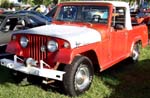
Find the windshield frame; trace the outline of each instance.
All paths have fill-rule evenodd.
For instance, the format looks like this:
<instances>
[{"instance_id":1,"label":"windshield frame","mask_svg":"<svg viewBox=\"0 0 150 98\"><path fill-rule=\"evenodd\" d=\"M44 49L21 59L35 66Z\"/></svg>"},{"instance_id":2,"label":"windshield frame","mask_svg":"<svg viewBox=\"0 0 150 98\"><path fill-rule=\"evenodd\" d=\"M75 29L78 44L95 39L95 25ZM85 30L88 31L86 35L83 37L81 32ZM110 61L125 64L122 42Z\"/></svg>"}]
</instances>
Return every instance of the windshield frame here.
<instances>
[{"instance_id":1,"label":"windshield frame","mask_svg":"<svg viewBox=\"0 0 150 98\"><path fill-rule=\"evenodd\" d=\"M110 10L109 6L105 5L82 5L76 4L78 5L74 4L76 5L72 4L68 4L70 5L63 5L59 6L59 9L55 16L57 16L53 19L56 21L71 22L83 22L87 23L85 22L91 23L106 24L108 25L109 21L109 13L110 15L109 10ZM93 13L90 11L94 10L98 10L96 9L102 10L106 10L107 12L107 17L104 22L94 22L90 20L91 21L87 21L84 17L82 21L82 18L81 20L79 19L78 21L78 15L80 14L76 15L75 19L66 20L62 19L60 19L60 15L62 11L63 8L64 10L64 7L77 7L77 13L85 11L82 9L86 9L90 10L86 12L90 12Z\"/></svg>"}]
</instances>

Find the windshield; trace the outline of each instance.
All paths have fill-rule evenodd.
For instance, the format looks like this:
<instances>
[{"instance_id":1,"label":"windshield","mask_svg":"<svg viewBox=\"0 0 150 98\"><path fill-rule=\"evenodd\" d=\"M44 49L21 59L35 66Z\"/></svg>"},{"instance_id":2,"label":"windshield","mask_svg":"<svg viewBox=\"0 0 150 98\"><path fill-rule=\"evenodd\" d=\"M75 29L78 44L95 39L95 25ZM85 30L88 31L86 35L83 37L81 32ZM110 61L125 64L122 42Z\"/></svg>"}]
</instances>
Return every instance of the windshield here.
<instances>
[{"instance_id":1,"label":"windshield","mask_svg":"<svg viewBox=\"0 0 150 98\"><path fill-rule=\"evenodd\" d=\"M60 11L56 18L56 20L61 21L68 21L77 22L75 21L82 22L87 22L96 23L100 23L104 24L108 23L108 7L106 6L93 6L85 5L87 6L83 5L85 6L81 5L77 5L69 6L71 5L67 6L69 5L65 6L62 6Z\"/></svg>"},{"instance_id":2,"label":"windshield","mask_svg":"<svg viewBox=\"0 0 150 98\"><path fill-rule=\"evenodd\" d=\"M4 16L0 16L0 26L5 18Z\"/></svg>"}]
</instances>

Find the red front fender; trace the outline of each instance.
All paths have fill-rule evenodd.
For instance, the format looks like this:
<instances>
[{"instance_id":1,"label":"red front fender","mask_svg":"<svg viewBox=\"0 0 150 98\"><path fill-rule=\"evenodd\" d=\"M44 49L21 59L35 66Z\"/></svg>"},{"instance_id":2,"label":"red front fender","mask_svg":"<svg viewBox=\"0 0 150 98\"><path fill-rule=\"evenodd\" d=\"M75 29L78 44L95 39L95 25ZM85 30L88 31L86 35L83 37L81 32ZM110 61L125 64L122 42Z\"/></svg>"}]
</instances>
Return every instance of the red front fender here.
<instances>
[{"instance_id":1,"label":"red front fender","mask_svg":"<svg viewBox=\"0 0 150 98\"><path fill-rule=\"evenodd\" d=\"M6 50L6 52L13 54L14 54L18 55L23 56L23 52L18 42L14 41L12 41L8 43Z\"/></svg>"},{"instance_id":2,"label":"red front fender","mask_svg":"<svg viewBox=\"0 0 150 98\"><path fill-rule=\"evenodd\" d=\"M72 60L72 50L68 49L60 49L56 56L55 60L58 62L66 64L70 64L70 63Z\"/></svg>"}]
</instances>

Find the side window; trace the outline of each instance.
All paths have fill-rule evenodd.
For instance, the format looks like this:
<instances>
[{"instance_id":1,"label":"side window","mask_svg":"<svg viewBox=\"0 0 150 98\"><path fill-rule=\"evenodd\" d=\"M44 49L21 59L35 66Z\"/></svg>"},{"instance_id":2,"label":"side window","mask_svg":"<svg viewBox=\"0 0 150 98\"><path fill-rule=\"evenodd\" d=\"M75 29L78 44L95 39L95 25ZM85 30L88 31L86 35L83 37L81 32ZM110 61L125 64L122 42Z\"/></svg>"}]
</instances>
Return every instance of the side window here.
<instances>
[{"instance_id":1,"label":"side window","mask_svg":"<svg viewBox=\"0 0 150 98\"><path fill-rule=\"evenodd\" d=\"M38 20L31 16L28 17L28 18L31 24L36 25L37 25L37 22L40 22Z\"/></svg>"},{"instance_id":2,"label":"side window","mask_svg":"<svg viewBox=\"0 0 150 98\"><path fill-rule=\"evenodd\" d=\"M2 24L5 18L4 16L0 16L0 26Z\"/></svg>"},{"instance_id":3,"label":"side window","mask_svg":"<svg viewBox=\"0 0 150 98\"><path fill-rule=\"evenodd\" d=\"M10 22L9 24L10 20L11 19L7 19L5 24L3 28L2 26L2 30L7 32L8 30L9 32L10 26Z\"/></svg>"},{"instance_id":4,"label":"side window","mask_svg":"<svg viewBox=\"0 0 150 98\"><path fill-rule=\"evenodd\" d=\"M28 17L29 22L28 25L29 29L30 28L38 26L45 25L47 23L40 21L40 18L39 17L29 16Z\"/></svg>"},{"instance_id":5,"label":"side window","mask_svg":"<svg viewBox=\"0 0 150 98\"><path fill-rule=\"evenodd\" d=\"M24 17L20 17L19 19L18 17L18 22L16 22L20 25L25 26L26 24L25 18Z\"/></svg>"},{"instance_id":6,"label":"side window","mask_svg":"<svg viewBox=\"0 0 150 98\"><path fill-rule=\"evenodd\" d=\"M16 30L24 29L26 25L25 19L22 15L22 17L19 17L17 23L15 27L15 31Z\"/></svg>"},{"instance_id":7,"label":"side window","mask_svg":"<svg viewBox=\"0 0 150 98\"><path fill-rule=\"evenodd\" d=\"M16 18L8 18L6 21L6 23L4 27L4 31L7 31L14 30L14 29L17 24L18 19Z\"/></svg>"},{"instance_id":8,"label":"side window","mask_svg":"<svg viewBox=\"0 0 150 98\"><path fill-rule=\"evenodd\" d=\"M116 7L115 9L114 7L113 13L112 22L112 26L116 27L117 26L122 26L120 27L125 28L125 18L126 14L125 16L126 12L125 14L126 9L123 7Z\"/></svg>"}]
</instances>

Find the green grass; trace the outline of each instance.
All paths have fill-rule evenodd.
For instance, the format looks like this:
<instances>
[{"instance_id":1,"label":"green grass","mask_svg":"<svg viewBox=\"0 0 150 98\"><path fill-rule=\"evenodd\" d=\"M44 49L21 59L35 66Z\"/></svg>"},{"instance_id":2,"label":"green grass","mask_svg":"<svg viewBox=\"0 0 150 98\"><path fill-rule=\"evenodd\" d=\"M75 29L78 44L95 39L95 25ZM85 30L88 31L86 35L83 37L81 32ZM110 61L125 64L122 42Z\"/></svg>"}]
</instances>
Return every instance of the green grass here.
<instances>
[{"instance_id":1,"label":"green grass","mask_svg":"<svg viewBox=\"0 0 150 98\"><path fill-rule=\"evenodd\" d=\"M94 79L91 88L84 94L78 97L79 98L150 98L150 47L146 47L146 48L142 50L139 62L135 64L130 64L124 61L107 70L100 73L96 73L94 77ZM51 87L47 90L42 87L39 85L32 85L27 82L21 82L21 83L17 85L14 81L10 75L10 74L9 70L2 67L0 67L0 98L71 98L63 94L63 90L60 88Z\"/></svg>"}]
</instances>

